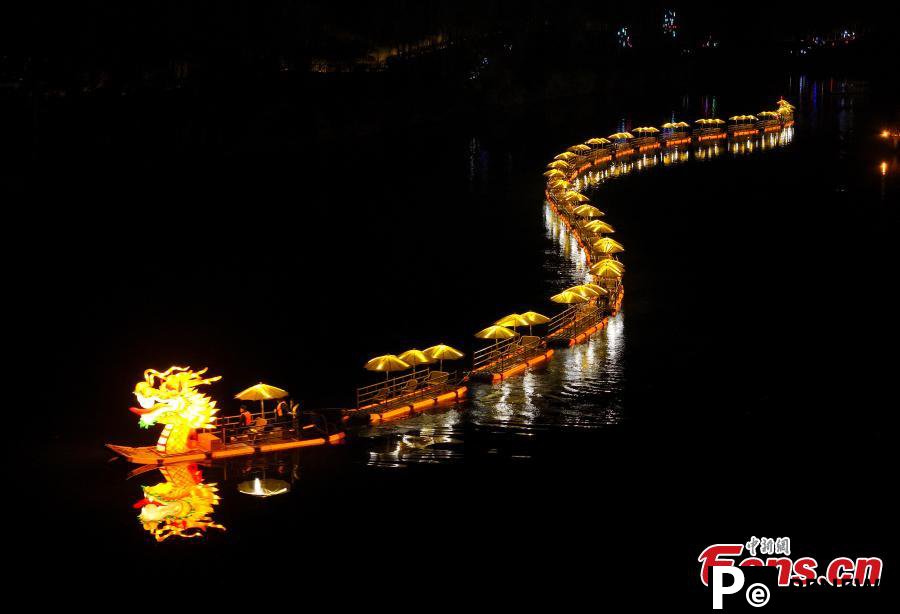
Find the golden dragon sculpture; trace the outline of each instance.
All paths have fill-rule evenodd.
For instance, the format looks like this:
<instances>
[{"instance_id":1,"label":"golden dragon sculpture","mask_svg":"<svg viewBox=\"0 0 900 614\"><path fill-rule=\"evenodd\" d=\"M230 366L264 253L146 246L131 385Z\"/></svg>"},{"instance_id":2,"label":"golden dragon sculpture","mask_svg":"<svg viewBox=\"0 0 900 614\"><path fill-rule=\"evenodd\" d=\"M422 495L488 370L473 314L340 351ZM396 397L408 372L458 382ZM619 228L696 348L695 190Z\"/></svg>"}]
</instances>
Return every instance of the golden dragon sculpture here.
<instances>
[{"instance_id":1,"label":"golden dragon sculpture","mask_svg":"<svg viewBox=\"0 0 900 614\"><path fill-rule=\"evenodd\" d=\"M169 455L182 453L188 451L190 438L196 429L211 428L214 424L217 410L215 401L196 388L220 380L221 376L203 377L207 370L192 371L189 367L172 366L163 373L150 368L144 372L144 380L137 383L134 390L139 406L129 409L140 416L139 425L143 428L149 428L157 422L165 426L157 442L156 449L159 453Z\"/></svg>"}]
</instances>

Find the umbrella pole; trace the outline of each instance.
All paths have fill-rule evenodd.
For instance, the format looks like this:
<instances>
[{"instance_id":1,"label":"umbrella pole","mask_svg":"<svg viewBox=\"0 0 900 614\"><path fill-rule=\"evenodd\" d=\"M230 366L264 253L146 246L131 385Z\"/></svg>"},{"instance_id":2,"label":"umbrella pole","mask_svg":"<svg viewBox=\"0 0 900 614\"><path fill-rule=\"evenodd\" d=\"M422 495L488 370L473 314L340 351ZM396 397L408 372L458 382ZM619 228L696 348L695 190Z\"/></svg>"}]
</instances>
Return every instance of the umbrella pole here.
<instances>
[{"instance_id":1,"label":"umbrella pole","mask_svg":"<svg viewBox=\"0 0 900 614\"><path fill-rule=\"evenodd\" d=\"M262 399L260 399L261 409L261 418L265 419L264 408L264 400Z\"/></svg>"}]
</instances>

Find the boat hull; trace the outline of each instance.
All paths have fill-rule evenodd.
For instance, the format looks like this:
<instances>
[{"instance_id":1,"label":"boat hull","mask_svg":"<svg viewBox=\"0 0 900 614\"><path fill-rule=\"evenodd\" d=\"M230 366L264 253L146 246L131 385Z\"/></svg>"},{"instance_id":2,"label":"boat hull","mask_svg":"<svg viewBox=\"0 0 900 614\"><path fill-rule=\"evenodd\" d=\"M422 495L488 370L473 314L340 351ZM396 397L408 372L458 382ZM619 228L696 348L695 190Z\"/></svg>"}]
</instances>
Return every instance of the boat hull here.
<instances>
[{"instance_id":1,"label":"boat hull","mask_svg":"<svg viewBox=\"0 0 900 614\"><path fill-rule=\"evenodd\" d=\"M261 443L256 445L242 444L231 445L217 450L207 451L197 449L179 454L168 455L159 453L154 446L132 447L106 443L106 447L130 462L145 465L163 465L175 463L222 459L268 453L286 450L340 443L345 438L345 432L338 432L327 437Z\"/></svg>"}]
</instances>

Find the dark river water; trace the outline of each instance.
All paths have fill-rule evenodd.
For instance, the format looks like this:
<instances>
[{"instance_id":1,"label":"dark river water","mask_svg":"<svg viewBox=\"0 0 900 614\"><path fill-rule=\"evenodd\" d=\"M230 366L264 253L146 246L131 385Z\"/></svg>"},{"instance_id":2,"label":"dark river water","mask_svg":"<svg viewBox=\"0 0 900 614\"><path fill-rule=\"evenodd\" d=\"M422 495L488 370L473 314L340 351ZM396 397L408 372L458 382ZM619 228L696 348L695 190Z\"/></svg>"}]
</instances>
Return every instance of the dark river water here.
<instances>
[{"instance_id":1,"label":"dark river water","mask_svg":"<svg viewBox=\"0 0 900 614\"><path fill-rule=\"evenodd\" d=\"M81 210L80 222L112 223L116 230L81 244L76 261L60 261L79 321L60 358L73 366L86 350L92 365L80 368L76 403L53 426L46 456L56 467L39 503L54 519L43 534L92 548L105 572L125 561L223 577L240 572L308 577L346 573L399 582L412 574L455 585L456 573L578 583L597 574L624 588L636 580L620 566L635 564L639 550L663 550L675 584L693 585L697 555L709 543L743 542L752 534L790 534L797 548L824 557L833 550L881 552L893 506L886 494L887 396L897 364L879 353L893 332L891 248L898 204L898 154L874 139L888 108L862 84L795 76L756 88L665 94L653 100L566 101L561 109L472 130L453 125L276 161L264 150L254 160L172 165L168 175L101 180L92 188L102 200L129 202L119 210ZM586 267L574 243L543 202L544 164L569 145L631 127L714 114L723 117L771 108L780 94L797 104L797 126L779 141L729 148L667 164L651 160L586 190L625 246L625 299L622 312L588 343L557 353L547 366L495 386L474 384L465 403L352 433L344 445L202 467L205 483L217 483L221 500L212 518L226 528L199 539L156 543L135 518L141 487L163 481L156 469L127 478L130 467L103 449L102 443L150 444L157 434L138 429L130 393L144 368L186 364L225 376L210 391L227 413L236 413L234 393L260 380L289 389L307 408L349 406L356 386L375 381L361 366L370 357L443 342L470 352L480 346L473 333L511 311L556 312L548 296L584 279ZM257 479L283 479L291 491L265 499L238 492Z\"/></svg>"}]
</instances>

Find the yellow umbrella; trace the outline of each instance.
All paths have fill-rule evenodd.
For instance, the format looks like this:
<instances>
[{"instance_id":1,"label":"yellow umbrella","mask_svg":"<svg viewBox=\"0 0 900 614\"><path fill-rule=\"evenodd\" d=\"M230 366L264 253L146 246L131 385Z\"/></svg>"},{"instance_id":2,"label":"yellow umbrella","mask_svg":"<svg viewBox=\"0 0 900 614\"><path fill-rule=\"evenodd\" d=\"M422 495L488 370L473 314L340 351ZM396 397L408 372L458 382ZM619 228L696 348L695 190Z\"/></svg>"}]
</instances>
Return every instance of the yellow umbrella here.
<instances>
[{"instance_id":1,"label":"yellow umbrella","mask_svg":"<svg viewBox=\"0 0 900 614\"><path fill-rule=\"evenodd\" d=\"M616 241L608 237L603 237L598 239L592 243L592 247L598 251L605 254L610 254L624 251L624 247Z\"/></svg>"},{"instance_id":2,"label":"yellow umbrella","mask_svg":"<svg viewBox=\"0 0 900 614\"><path fill-rule=\"evenodd\" d=\"M591 205L581 205L575 208L574 211L575 215L582 217L586 217L590 218L603 216L605 214L595 207Z\"/></svg>"},{"instance_id":3,"label":"yellow umbrella","mask_svg":"<svg viewBox=\"0 0 900 614\"><path fill-rule=\"evenodd\" d=\"M384 371L386 376L384 380L387 380L390 372L404 370L411 367L410 365L395 355L388 354L376 357L368 361L364 366L365 369L371 371Z\"/></svg>"},{"instance_id":4,"label":"yellow umbrella","mask_svg":"<svg viewBox=\"0 0 900 614\"><path fill-rule=\"evenodd\" d=\"M575 191L569 190L564 194L563 198L569 201L574 200L578 202L585 202L589 200L589 198L583 194Z\"/></svg>"},{"instance_id":5,"label":"yellow umbrella","mask_svg":"<svg viewBox=\"0 0 900 614\"><path fill-rule=\"evenodd\" d=\"M475 337L485 339L493 339L496 341L502 339L508 339L516 336L515 332L503 326L493 325L482 330L475 334Z\"/></svg>"},{"instance_id":6,"label":"yellow umbrella","mask_svg":"<svg viewBox=\"0 0 900 614\"><path fill-rule=\"evenodd\" d=\"M609 224L601 220L593 220L584 225L584 229L597 234L602 233L614 233L615 231L613 227Z\"/></svg>"},{"instance_id":7,"label":"yellow umbrella","mask_svg":"<svg viewBox=\"0 0 900 614\"><path fill-rule=\"evenodd\" d=\"M521 315L517 313L512 313L502 318L495 322L495 325L505 327L512 327L514 331L518 325L525 326L529 325L529 321Z\"/></svg>"},{"instance_id":8,"label":"yellow umbrella","mask_svg":"<svg viewBox=\"0 0 900 614\"><path fill-rule=\"evenodd\" d=\"M589 301L583 295L566 290L549 298L550 300L556 303L565 304L572 304L583 303Z\"/></svg>"},{"instance_id":9,"label":"yellow umbrella","mask_svg":"<svg viewBox=\"0 0 900 614\"><path fill-rule=\"evenodd\" d=\"M556 303L571 305L585 303L589 301L589 297L582 293L574 292L568 289L549 298L550 300ZM573 321L577 316L578 308L574 308L570 314Z\"/></svg>"},{"instance_id":10,"label":"yellow umbrella","mask_svg":"<svg viewBox=\"0 0 900 614\"><path fill-rule=\"evenodd\" d=\"M427 355L422 351L415 349L410 349L400 354L398 358L402 361L412 366L413 370L413 374L415 376L416 366L420 364L429 364L434 362L435 360Z\"/></svg>"},{"instance_id":11,"label":"yellow umbrella","mask_svg":"<svg viewBox=\"0 0 900 614\"><path fill-rule=\"evenodd\" d=\"M624 266L619 262L615 260L607 258L599 261L590 267L590 273L600 278L611 279L616 279L621 277L624 271Z\"/></svg>"},{"instance_id":12,"label":"yellow umbrella","mask_svg":"<svg viewBox=\"0 0 900 614\"><path fill-rule=\"evenodd\" d=\"M586 299L589 300L602 294L593 288L586 285L577 285L567 289L566 292L571 292L578 295L582 296Z\"/></svg>"},{"instance_id":13,"label":"yellow umbrella","mask_svg":"<svg viewBox=\"0 0 900 614\"><path fill-rule=\"evenodd\" d=\"M475 337L485 339L495 339L495 352L500 339L509 339L514 337L518 334L504 326L493 325L482 330L475 334Z\"/></svg>"},{"instance_id":14,"label":"yellow umbrella","mask_svg":"<svg viewBox=\"0 0 900 614\"><path fill-rule=\"evenodd\" d=\"M598 293L598 295L603 295L608 294L608 290L597 284L593 283L586 283L582 285L583 287L594 291Z\"/></svg>"},{"instance_id":15,"label":"yellow umbrella","mask_svg":"<svg viewBox=\"0 0 900 614\"><path fill-rule=\"evenodd\" d=\"M528 311L521 314L520 313L521 317L528 321L529 329L529 335L531 335L532 329L532 325L544 324L550 321L548 317L536 312L532 311Z\"/></svg>"},{"instance_id":16,"label":"yellow umbrella","mask_svg":"<svg viewBox=\"0 0 900 614\"><path fill-rule=\"evenodd\" d=\"M656 133L660 131L656 128L647 126L649 127L638 127L633 129L632 132L647 133Z\"/></svg>"},{"instance_id":17,"label":"yellow umbrella","mask_svg":"<svg viewBox=\"0 0 900 614\"><path fill-rule=\"evenodd\" d=\"M549 179L556 179L560 177L564 177L566 174L559 170L554 168L543 173L543 175Z\"/></svg>"},{"instance_id":18,"label":"yellow umbrella","mask_svg":"<svg viewBox=\"0 0 900 614\"><path fill-rule=\"evenodd\" d=\"M264 414L264 400L280 399L286 397L290 394L283 389L262 383L259 383L237 394L234 399L253 401L260 401L261 405L261 410Z\"/></svg>"},{"instance_id":19,"label":"yellow umbrella","mask_svg":"<svg viewBox=\"0 0 900 614\"><path fill-rule=\"evenodd\" d=\"M440 369L442 372L442 362L444 359L451 360L462 358L465 354L447 345L439 344L425 349L423 352L432 359L440 361Z\"/></svg>"},{"instance_id":20,"label":"yellow umbrella","mask_svg":"<svg viewBox=\"0 0 900 614\"><path fill-rule=\"evenodd\" d=\"M560 160L567 161L575 157L576 157L574 153L567 151L554 156L555 161L556 160Z\"/></svg>"},{"instance_id":21,"label":"yellow umbrella","mask_svg":"<svg viewBox=\"0 0 900 614\"><path fill-rule=\"evenodd\" d=\"M561 170L570 170L570 165L563 160L555 160L547 165L548 168Z\"/></svg>"},{"instance_id":22,"label":"yellow umbrella","mask_svg":"<svg viewBox=\"0 0 900 614\"><path fill-rule=\"evenodd\" d=\"M589 146L582 144L578 144L568 148L568 151L573 152L580 153L590 151L591 148Z\"/></svg>"},{"instance_id":23,"label":"yellow umbrella","mask_svg":"<svg viewBox=\"0 0 900 614\"><path fill-rule=\"evenodd\" d=\"M601 145L608 144L610 141L604 138L592 138L587 141L586 142L587 145Z\"/></svg>"},{"instance_id":24,"label":"yellow umbrella","mask_svg":"<svg viewBox=\"0 0 900 614\"><path fill-rule=\"evenodd\" d=\"M550 183L550 188L568 189L571 184L564 180L556 180Z\"/></svg>"}]
</instances>

